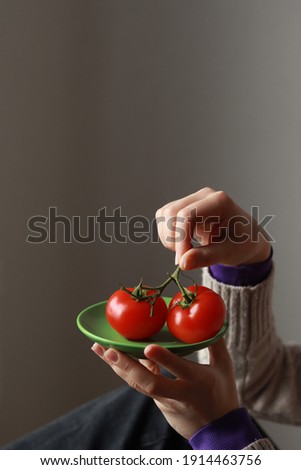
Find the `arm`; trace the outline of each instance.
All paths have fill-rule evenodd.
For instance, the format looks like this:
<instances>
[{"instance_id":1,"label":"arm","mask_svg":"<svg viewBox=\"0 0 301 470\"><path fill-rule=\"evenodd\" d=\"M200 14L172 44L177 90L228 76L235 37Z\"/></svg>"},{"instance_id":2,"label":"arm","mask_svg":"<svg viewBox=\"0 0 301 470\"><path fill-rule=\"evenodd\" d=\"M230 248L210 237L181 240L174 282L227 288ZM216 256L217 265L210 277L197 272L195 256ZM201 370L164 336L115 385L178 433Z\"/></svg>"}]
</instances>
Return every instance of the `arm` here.
<instances>
[{"instance_id":1,"label":"arm","mask_svg":"<svg viewBox=\"0 0 301 470\"><path fill-rule=\"evenodd\" d=\"M242 403L253 411L255 416L290 423L301 424L301 345L284 345L278 336L275 328L272 305L273 271L264 281L252 286L232 286L214 279L209 273L211 265L215 276L214 265L223 265L225 270L237 272L250 269L254 272L253 267L269 259L271 249L268 235L256 222L225 193L208 188L204 188L199 191L162 207L156 214L164 220L159 225L159 234L163 245L176 252L178 261L182 269L204 268L203 282L222 296L226 302L230 326L227 336L227 343L233 360L239 395ZM198 247L193 247L192 238L201 242ZM170 219L177 220L174 226L170 223Z\"/></svg>"},{"instance_id":2,"label":"arm","mask_svg":"<svg viewBox=\"0 0 301 470\"><path fill-rule=\"evenodd\" d=\"M210 274L209 269L204 269L203 276L203 283L220 294L225 300L229 317L229 328L227 334L227 345L233 360L237 386L241 403L249 409L255 417L293 424L301 424L301 408L300 404L301 388L301 345L283 344L276 331L272 307L272 294L274 273L273 269L264 281L254 286L231 286L218 281Z\"/></svg>"}]
</instances>

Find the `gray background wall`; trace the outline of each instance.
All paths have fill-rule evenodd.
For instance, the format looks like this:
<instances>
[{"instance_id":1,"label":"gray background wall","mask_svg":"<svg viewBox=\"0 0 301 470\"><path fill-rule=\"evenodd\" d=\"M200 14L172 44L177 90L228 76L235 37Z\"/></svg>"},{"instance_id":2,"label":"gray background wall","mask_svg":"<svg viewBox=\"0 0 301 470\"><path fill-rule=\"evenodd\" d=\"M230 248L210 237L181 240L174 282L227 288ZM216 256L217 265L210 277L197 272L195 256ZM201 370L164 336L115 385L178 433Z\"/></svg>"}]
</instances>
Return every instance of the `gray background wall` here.
<instances>
[{"instance_id":1,"label":"gray background wall","mask_svg":"<svg viewBox=\"0 0 301 470\"><path fill-rule=\"evenodd\" d=\"M152 219L156 209L165 203L207 185L225 190L248 210L253 205L259 205L261 214L276 214L269 228L276 241L274 247L277 270L274 300L278 329L284 340L301 341L299 289L301 266L298 256L300 241L301 53L301 3L297 0L214 0L47 1L0 0L1 94L0 118L1 146L0 198L1 214L0 255L0 444L6 443L82 403L122 383L90 351L90 343L75 328L75 317L82 308L108 296L120 280L132 284L141 276L154 283L173 265L173 255L158 244L104 244L98 241L90 244L64 243L35 245L26 243L27 221L34 214L47 215L49 206L56 206L59 213L69 217L94 215L105 205L109 214L119 205L126 216L141 214ZM300 449L301 430L294 427L263 423L281 448Z\"/></svg>"}]
</instances>

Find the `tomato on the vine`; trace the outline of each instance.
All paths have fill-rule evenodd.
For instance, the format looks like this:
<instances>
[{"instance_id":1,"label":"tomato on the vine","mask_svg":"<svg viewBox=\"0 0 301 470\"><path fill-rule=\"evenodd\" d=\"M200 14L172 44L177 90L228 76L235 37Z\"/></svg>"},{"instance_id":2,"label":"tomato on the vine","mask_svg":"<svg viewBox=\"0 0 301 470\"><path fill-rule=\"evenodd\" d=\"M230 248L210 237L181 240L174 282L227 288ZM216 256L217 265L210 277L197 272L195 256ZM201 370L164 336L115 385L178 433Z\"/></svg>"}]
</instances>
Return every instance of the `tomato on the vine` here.
<instances>
[{"instance_id":1,"label":"tomato on the vine","mask_svg":"<svg viewBox=\"0 0 301 470\"><path fill-rule=\"evenodd\" d=\"M211 338L216 335L223 325L226 317L226 310L224 301L219 295L212 290L203 286L190 286L185 289L192 292L196 292L196 298L187 306L182 309L183 301L183 294L180 292L173 297L169 305L169 309L167 319L167 325L171 333L178 339L186 343L194 343L204 341Z\"/></svg>"},{"instance_id":2,"label":"tomato on the vine","mask_svg":"<svg viewBox=\"0 0 301 470\"><path fill-rule=\"evenodd\" d=\"M127 290L121 289L114 292L108 300L106 307L106 316L109 323L118 333L127 338L133 340L142 340L154 335L162 329L166 321L167 313L167 306L163 298L159 296L154 299L138 300L130 295L127 291L134 292L134 288L128 288ZM146 295L152 295L155 291L146 291Z\"/></svg>"}]
</instances>

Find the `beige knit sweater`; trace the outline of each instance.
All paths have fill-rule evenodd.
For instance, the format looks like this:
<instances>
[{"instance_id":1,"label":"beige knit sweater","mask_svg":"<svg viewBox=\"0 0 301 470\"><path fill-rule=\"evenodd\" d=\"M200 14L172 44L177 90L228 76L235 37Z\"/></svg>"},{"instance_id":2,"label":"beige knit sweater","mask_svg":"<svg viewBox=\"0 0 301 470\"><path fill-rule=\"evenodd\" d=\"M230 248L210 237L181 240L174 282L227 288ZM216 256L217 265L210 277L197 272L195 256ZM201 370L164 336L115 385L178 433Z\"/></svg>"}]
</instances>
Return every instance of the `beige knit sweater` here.
<instances>
[{"instance_id":1,"label":"beige knit sweater","mask_svg":"<svg viewBox=\"0 0 301 470\"><path fill-rule=\"evenodd\" d=\"M253 287L236 287L223 284L212 278L208 269L203 269L203 284L220 294L225 301L228 313L229 327L226 337L227 345L233 361L241 405L247 408L255 418L271 420L284 423L301 424L301 345L291 344L283 344L276 332L272 308L272 293L274 273L274 269L265 281ZM274 449L272 443L267 439L262 439L251 444L245 449Z\"/></svg>"}]
</instances>

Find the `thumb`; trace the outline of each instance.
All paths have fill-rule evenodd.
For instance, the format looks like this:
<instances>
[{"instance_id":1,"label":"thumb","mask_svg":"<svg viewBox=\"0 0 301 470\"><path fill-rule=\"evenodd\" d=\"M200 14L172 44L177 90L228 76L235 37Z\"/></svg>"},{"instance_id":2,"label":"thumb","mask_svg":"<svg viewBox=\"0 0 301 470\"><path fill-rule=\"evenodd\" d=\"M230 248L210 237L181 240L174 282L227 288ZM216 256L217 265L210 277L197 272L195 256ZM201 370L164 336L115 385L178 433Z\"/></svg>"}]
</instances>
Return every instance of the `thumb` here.
<instances>
[{"instance_id":1,"label":"thumb","mask_svg":"<svg viewBox=\"0 0 301 470\"><path fill-rule=\"evenodd\" d=\"M167 370L176 377L184 379L190 379L195 373L195 363L177 355L166 349L162 347L157 344L150 344L145 348L144 353L147 358L153 362L161 366Z\"/></svg>"},{"instance_id":2,"label":"thumb","mask_svg":"<svg viewBox=\"0 0 301 470\"><path fill-rule=\"evenodd\" d=\"M225 247L224 243L218 243L214 244L210 244L195 248L192 248L187 251L182 256L179 262L180 268L183 270L189 270L206 267L212 265L222 262L225 256Z\"/></svg>"},{"instance_id":3,"label":"thumb","mask_svg":"<svg viewBox=\"0 0 301 470\"><path fill-rule=\"evenodd\" d=\"M226 365L231 364L231 358L225 342L224 338L222 338L210 346L209 345L210 365L216 368L221 368L225 366Z\"/></svg>"}]
</instances>

